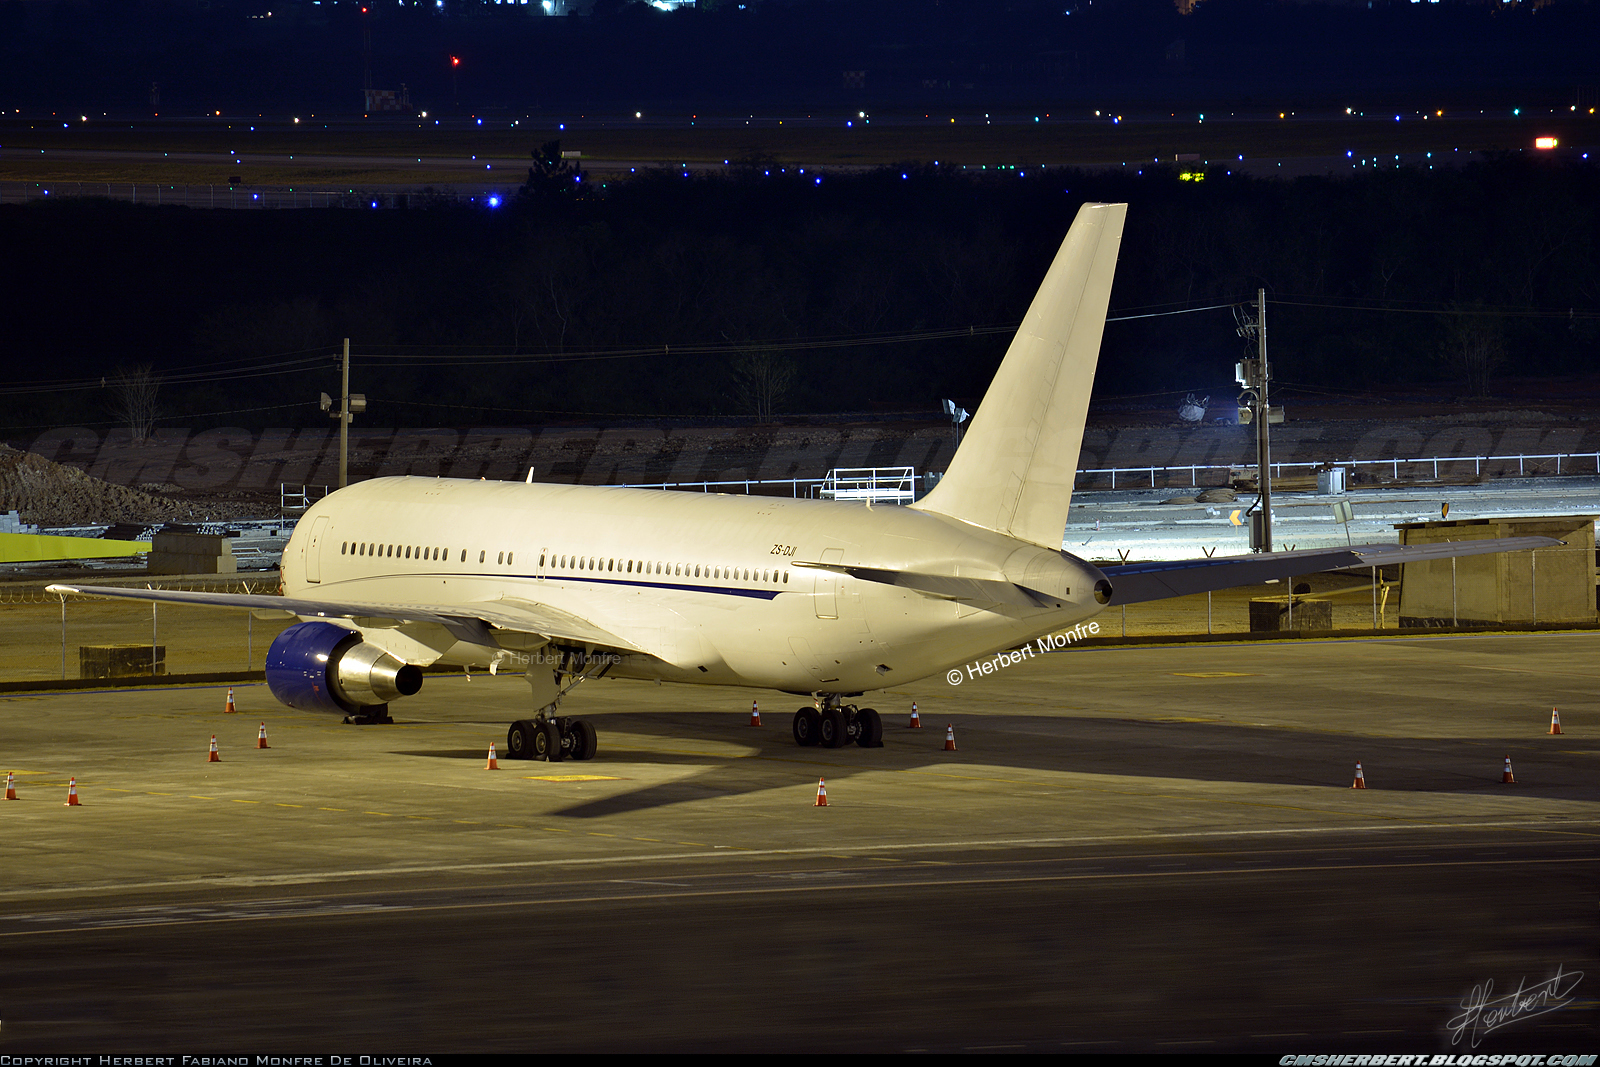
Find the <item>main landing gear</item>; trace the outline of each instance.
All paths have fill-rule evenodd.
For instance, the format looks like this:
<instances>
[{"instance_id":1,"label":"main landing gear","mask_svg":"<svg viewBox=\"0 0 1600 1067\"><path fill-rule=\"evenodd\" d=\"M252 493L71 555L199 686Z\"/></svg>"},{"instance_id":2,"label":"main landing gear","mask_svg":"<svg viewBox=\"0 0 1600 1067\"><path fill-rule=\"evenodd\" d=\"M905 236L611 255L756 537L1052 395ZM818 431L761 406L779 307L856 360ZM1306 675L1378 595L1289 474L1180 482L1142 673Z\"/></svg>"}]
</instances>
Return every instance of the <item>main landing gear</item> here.
<instances>
[{"instance_id":1,"label":"main landing gear","mask_svg":"<svg viewBox=\"0 0 1600 1067\"><path fill-rule=\"evenodd\" d=\"M560 761L565 759L588 760L594 758L597 747L597 734L595 728L584 719L557 716L515 721L508 730L506 751L509 758Z\"/></svg>"},{"instance_id":2,"label":"main landing gear","mask_svg":"<svg viewBox=\"0 0 1600 1067\"><path fill-rule=\"evenodd\" d=\"M588 760L595 758L597 747L597 731L587 720L556 715L564 696L584 680L603 676L616 661L616 656L592 654L592 650L547 646L532 660L527 676L537 711L531 719L516 721L509 726L506 751L509 758L560 761L565 759Z\"/></svg>"},{"instance_id":3,"label":"main landing gear","mask_svg":"<svg viewBox=\"0 0 1600 1067\"><path fill-rule=\"evenodd\" d=\"M829 748L841 747L853 741L861 747L869 748L882 747L882 723L878 712L874 709L842 704L839 694L823 694L821 707L803 707L796 712L793 724L793 735L797 744L803 747L820 745Z\"/></svg>"}]
</instances>

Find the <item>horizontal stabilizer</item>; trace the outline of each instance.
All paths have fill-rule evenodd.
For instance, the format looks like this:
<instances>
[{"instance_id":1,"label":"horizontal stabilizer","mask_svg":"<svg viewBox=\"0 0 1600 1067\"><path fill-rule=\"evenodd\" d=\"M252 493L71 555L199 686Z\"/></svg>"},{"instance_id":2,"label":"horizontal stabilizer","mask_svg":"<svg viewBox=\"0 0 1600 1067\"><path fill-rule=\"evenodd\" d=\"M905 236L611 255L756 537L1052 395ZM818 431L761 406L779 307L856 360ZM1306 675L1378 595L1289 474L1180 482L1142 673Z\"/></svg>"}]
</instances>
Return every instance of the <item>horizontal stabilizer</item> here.
<instances>
[{"instance_id":1,"label":"horizontal stabilizer","mask_svg":"<svg viewBox=\"0 0 1600 1067\"><path fill-rule=\"evenodd\" d=\"M1171 598L1333 570L1364 568L1482 554L1547 548L1564 544L1553 538L1530 536L1523 537L1458 541L1412 546L1373 544L1342 548L1310 549L1243 556L1129 564L1101 568L1113 587L1109 603L1113 606Z\"/></svg>"},{"instance_id":2,"label":"horizontal stabilizer","mask_svg":"<svg viewBox=\"0 0 1600 1067\"><path fill-rule=\"evenodd\" d=\"M1044 599L1043 595L1008 580L940 575L899 570L792 561L791 566L832 571L861 580L908 589L932 598L988 605L1003 605L1031 609L1057 605L1057 601Z\"/></svg>"}]
</instances>

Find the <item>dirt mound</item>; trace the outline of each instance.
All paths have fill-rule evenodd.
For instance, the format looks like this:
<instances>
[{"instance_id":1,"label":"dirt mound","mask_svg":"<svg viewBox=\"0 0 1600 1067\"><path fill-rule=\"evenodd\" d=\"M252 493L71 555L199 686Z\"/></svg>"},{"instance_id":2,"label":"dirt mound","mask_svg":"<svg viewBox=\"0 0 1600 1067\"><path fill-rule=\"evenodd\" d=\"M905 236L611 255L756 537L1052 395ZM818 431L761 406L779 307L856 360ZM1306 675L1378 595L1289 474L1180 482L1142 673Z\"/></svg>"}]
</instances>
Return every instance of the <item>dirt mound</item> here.
<instances>
[{"instance_id":1,"label":"dirt mound","mask_svg":"<svg viewBox=\"0 0 1600 1067\"><path fill-rule=\"evenodd\" d=\"M247 509L201 505L112 484L93 477L76 468L51 462L40 456L0 445L0 511L19 510L23 523L52 526L120 522L207 521L242 517Z\"/></svg>"}]
</instances>

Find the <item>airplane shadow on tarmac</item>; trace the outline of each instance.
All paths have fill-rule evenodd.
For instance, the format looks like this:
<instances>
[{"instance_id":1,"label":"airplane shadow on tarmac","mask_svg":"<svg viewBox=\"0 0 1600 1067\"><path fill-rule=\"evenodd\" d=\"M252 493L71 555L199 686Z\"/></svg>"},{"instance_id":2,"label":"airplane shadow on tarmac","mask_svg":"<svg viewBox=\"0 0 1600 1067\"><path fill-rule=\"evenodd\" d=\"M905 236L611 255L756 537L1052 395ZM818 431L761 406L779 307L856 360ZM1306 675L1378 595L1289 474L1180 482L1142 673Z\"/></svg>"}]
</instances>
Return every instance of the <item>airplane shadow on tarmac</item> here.
<instances>
[{"instance_id":1,"label":"airplane shadow on tarmac","mask_svg":"<svg viewBox=\"0 0 1600 1067\"><path fill-rule=\"evenodd\" d=\"M752 729L727 712L671 715L603 712L587 716L600 729L601 747L594 761L569 766L504 761L502 767L601 774L620 762L703 767L691 777L578 804L551 814L582 819L794 786L794 772L802 765L831 780L845 780L862 771L935 769L941 764L977 765L1022 771L1262 785L1349 787L1359 760L1370 788L1401 792L1538 797L1545 800L1594 801L1595 791L1585 757L1557 738L1534 734L1516 739L1473 739L1378 737L1209 721L1166 721L991 714L956 723L957 752L943 752L945 724L925 717L922 730L910 731L900 719L884 725L884 748L798 748L790 738L789 715L771 715L766 726ZM674 751L687 740L731 742L756 748L753 753L736 755ZM661 748L607 748L607 732L661 737ZM454 749L396 751L398 755L483 760L486 752ZM1503 785L1502 773L1506 755L1513 760L1516 783Z\"/></svg>"}]
</instances>

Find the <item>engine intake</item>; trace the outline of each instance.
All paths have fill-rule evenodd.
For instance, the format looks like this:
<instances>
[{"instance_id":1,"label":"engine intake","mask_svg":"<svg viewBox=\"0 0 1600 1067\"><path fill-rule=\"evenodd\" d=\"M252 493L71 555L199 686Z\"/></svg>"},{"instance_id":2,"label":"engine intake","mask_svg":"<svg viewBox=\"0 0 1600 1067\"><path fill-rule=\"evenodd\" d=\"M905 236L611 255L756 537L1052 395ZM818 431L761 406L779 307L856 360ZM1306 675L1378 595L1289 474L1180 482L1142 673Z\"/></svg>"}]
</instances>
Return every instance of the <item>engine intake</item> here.
<instances>
[{"instance_id":1,"label":"engine intake","mask_svg":"<svg viewBox=\"0 0 1600 1067\"><path fill-rule=\"evenodd\" d=\"M267 655L266 679L275 699L292 708L349 714L419 692L423 680L420 669L363 640L358 632L327 622L314 621L297 624L283 631L273 642Z\"/></svg>"}]
</instances>

